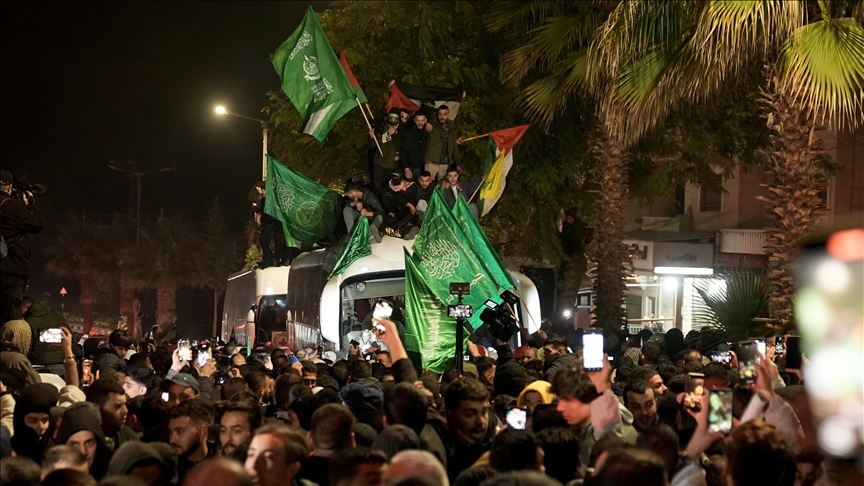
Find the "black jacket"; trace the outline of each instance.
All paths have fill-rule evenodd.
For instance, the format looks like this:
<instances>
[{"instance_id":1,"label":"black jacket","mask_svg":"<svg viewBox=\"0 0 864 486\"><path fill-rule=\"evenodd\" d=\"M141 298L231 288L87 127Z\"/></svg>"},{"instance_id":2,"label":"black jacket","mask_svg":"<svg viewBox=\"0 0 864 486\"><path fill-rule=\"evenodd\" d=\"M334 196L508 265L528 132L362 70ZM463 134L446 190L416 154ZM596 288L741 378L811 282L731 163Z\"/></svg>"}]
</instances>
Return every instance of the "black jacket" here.
<instances>
[{"instance_id":1,"label":"black jacket","mask_svg":"<svg viewBox=\"0 0 864 486\"><path fill-rule=\"evenodd\" d=\"M62 347L51 344L39 342L39 335L41 330L52 328L69 328L65 318L60 314L40 303L34 302L29 309L26 316L24 318L29 324L33 333L30 360L35 365L39 365L62 364L64 358Z\"/></svg>"},{"instance_id":2,"label":"black jacket","mask_svg":"<svg viewBox=\"0 0 864 486\"><path fill-rule=\"evenodd\" d=\"M0 273L27 277L30 273L30 260L31 254L26 234L38 234L43 228L43 223L41 215L35 205L26 206L21 200L13 198L7 193L0 193L0 232L8 247L9 254L0 261Z\"/></svg>"},{"instance_id":3,"label":"black jacket","mask_svg":"<svg viewBox=\"0 0 864 486\"><path fill-rule=\"evenodd\" d=\"M400 151L400 158L399 162L402 169L410 168L412 171L417 173L412 174L414 181L420 176L418 171L422 171L425 164L425 157L428 135L424 129L418 129L412 122L402 133L401 139L402 147Z\"/></svg>"},{"instance_id":4,"label":"black jacket","mask_svg":"<svg viewBox=\"0 0 864 486\"><path fill-rule=\"evenodd\" d=\"M97 365L96 367L100 373L100 376L108 376L116 372L125 370L126 366L126 361L122 358L118 357L112 349L101 349L97 351L95 360Z\"/></svg>"},{"instance_id":5,"label":"black jacket","mask_svg":"<svg viewBox=\"0 0 864 486\"><path fill-rule=\"evenodd\" d=\"M518 397L527 384L526 378L524 374L524 369L515 359L509 345L505 343L504 345L494 347L498 354L498 363L495 374L494 381L495 396L504 394Z\"/></svg>"},{"instance_id":6,"label":"black jacket","mask_svg":"<svg viewBox=\"0 0 864 486\"><path fill-rule=\"evenodd\" d=\"M373 212L375 216L381 215L383 217L385 213L381 203L377 196L368 188L363 188L363 195L360 201L363 205L363 209Z\"/></svg>"}]
</instances>

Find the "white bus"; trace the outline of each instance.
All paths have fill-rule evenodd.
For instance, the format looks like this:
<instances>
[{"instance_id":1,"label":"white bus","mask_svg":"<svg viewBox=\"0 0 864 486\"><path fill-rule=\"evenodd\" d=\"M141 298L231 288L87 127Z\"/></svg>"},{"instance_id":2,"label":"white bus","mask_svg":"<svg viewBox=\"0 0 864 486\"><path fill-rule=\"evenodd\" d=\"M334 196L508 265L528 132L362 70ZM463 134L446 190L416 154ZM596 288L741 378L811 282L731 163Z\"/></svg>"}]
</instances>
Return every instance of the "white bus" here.
<instances>
[{"instance_id":1,"label":"white bus","mask_svg":"<svg viewBox=\"0 0 864 486\"><path fill-rule=\"evenodd\" d=\"M410 249L414 242L385 236L380 243L371 245L372 254L356 261L342 273L328 280L327 276L341 250L341 246L304 253L294 259L290 266L250 270L239 272L229 277L225 296L221 337L225 342L234 337L236 343L246 343L247 322L252 322L255 330L254 342L274 341L274 336L288 338L280 343L294 349L321 344L326 350L340 351L347 348L349 341L361 331L377 299L382 298L395 303L393 320L404 322L404 248ZM517 318L532 334L539 329L541 319L539 295L534 283L521 273L509 269L522 302L517 308Z\"/></svg>"}]
</instances>

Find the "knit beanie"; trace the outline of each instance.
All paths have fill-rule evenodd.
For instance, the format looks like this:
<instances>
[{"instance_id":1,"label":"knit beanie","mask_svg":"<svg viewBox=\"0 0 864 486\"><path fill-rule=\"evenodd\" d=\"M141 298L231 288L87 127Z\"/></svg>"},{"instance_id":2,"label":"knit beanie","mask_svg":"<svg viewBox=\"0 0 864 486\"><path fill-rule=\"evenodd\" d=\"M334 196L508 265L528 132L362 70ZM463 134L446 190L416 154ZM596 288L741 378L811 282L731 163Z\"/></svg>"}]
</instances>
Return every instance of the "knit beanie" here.
<instances>
[{"instance_id":1,"label":"knit beanie","mask_svg":"<svg viewBox=\"0 0 864 486\"><path fill-rule=\"evenodd\" d=\"M20 319L7 321L0 329L0 341L7 348L12 347L25 356L29 355L31 346L32 332L30 325L26 320Z\"/></svg>"}]
</instances>

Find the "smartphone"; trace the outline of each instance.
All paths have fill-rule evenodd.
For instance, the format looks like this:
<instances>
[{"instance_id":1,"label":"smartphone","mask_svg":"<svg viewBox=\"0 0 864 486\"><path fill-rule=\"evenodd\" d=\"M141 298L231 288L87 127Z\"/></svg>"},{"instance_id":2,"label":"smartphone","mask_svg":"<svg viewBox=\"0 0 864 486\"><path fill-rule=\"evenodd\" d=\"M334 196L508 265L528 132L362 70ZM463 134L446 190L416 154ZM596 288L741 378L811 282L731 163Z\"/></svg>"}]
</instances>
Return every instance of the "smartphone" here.
<instances>
[{"instance_id":1,"label":"smartphone","mask_svg":"<svg viewBox=\"0 0 864 486\"><path fill-rule=\"evenodd\" d=\"M756 343L749 341L745 341L740 343L739 342L737 354L739 369L739 377L743 383L755 383L757 377L756 364L756 352L757 348Z\"/></svg>"},{"instance_id":2,"label":"smartphone","mask_svg":"<svg viewBox=\"0 0 864 486\"><path fill-rule=\"evenodd\" d=\"M455 318L469 318L473 315L473 310L471 306L466 304L462 304L460 305L448 305L448 317Z\"/></svg>"},{"instance_id":3,"label":"smartphone","mask_svg":"<svg viewBox=\"0 0 864 486\"><path fill-rule=\"evenodd\" d=\"M61 343L63 337L62 332L60 328L48 328L40 331L39 336L39 341L43 343L53 344L57 344Z\"/></svg>"},{"instance_id":4,"label":"smartphone","mask_svg":"<svg viewBox=\"0 0 864 486\"><path fill-rule=\"evenodd\" d=\"M212 346L207 345L202 347L198 350L197 357L197 362L199 367L203 367L212 357Z\"/></svg>"},{"instance_id":5,"label":"smartphone","mask_svg":"<svg viewBox=\"0 0 864 486\"><path fill-rule=\"evenodd\" d=\"M690 409L697 412L701 411L701 401L704 394L704 374L700 373L688 373L688 377L686 393L684 397L684 404Z\"/></svg>"},{"instance_id":6,"label":"smartphone","mask_svg":"<svg viewBox=\"0 0 864 486\"><path fill-rule=\"evenodd\" d=\"M786 369L801 369L802 361L801 336L789 336L786 342L786 363L785 365Z\"/></svg>"},{"instance_id":7,"label":"smartphone","mask_svg":"<svg viewBox=\"0 0 864 486\"><path fill-rule=\"evenodd\" d=\"M192 357L192 353L191 344L188 340L178 340L178 355L181 360L191 361Z\"/></svg>"},{"instance_id":8,"label":"smartphone","mask_svg":"<svg viewBox=\"0 0 864 486\"><path fill-rule=\"evenodd\" d=\"M709 396L708 429L708 433L721 432L726 435L731 431L733 414L732 413L732 390L728 388L719 388L711 391Z\"/></svg>"},{"instance_id":9,"label":"smartphone","mask_svg":"<svg viewBox=\"0 0 864 486\"><path fill-rule=\"evenodd\" d=\"M463 361L467 362L470 361L471 357L469 354L465 354L463 357Z\"/></svg>"},{"instance_id":10,"label":"smartphone","mask_svg":"<svg viewBox=\"0 0 864 486\"><path fill-rule=\"evenodd\" d=\"M527 424L527 410L517 407L511 407L508 411L505 418L507 424L509 428L520 430L524 430Z\"/></svg>"},{"instance_id":11,"label":"smartphone","mask_svg":"<svg viewBox=\"0 0 864 486\"><path fill-rule=\"evenodd\" d=\"M602 332L596 331L589 331L584 334L582 338L583 344L583 368L587 371L598 371L604 368L604 338Z\"/></svg>"},{"instance_id":12,"label":"smartphone","mask_svg":"<svg viewBox=\"0 0 864 486\"><path fill-rule=\"evenodd\" d=\"M88 386L93 383L92 360L84 359L82 362L82 377L81 382L82 386Z\"/></svg>"},{"instance_id":13,"label":"smartphone","mask_svg":"<svg viewBox=\"0 0 864 486\"><path fill-rule=\"evenodd\" d=\"M760 338L753 338L756 345L758 352L767 357L767 347L765 338L758 337ZM756 360L756 364L759 365L761 361L757 353Z\"/></svg>"},{"instance_id":14,"label":"smartphone","mask_svg":"<svg viewBox=\"0 0 864 486\"><path fill-rule=\"evenodd\" d=\"M711 351L711 361L716 363L727 364L731 363L731 359L732 357L730 351Z\"/></svg>"},{"instance_id":15,"label":"smartphone","mask_svg":"<svg viewBox=\"0 0 864 486\"><path fill-rule=\"evenodd\" d=\"M785 347L785 336L775 336L775 356L780 356L784 354L786 350Z\"/></svg>"},{"instance_id":16,"label":"smartphone","mask_svg":"<svg viewBox=\"0 0 864 486\"><path fill-rule=\"evenodd\" d=\"M168 402L169 398L169 393L167 392L163 392L161 396L163 401Z\"/></svg>"}]
</instances>

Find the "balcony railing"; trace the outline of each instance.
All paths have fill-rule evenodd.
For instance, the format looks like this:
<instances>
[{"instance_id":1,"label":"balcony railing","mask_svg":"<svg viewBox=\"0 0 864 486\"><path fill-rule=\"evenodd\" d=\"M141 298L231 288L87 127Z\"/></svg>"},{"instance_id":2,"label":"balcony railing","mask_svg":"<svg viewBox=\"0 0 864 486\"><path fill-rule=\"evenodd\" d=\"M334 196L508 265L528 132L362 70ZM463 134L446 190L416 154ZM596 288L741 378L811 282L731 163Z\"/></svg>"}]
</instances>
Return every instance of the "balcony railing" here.
<instances>
[{"instance_id":1,"label":"balcony railing","mask_svg":"<svg viewBox=\"0 0 864 486\"><path fill-rule=\"evenodd\" d=\"M719 236L719 252L726 253L750 254L759 255L764 254L763 248L765 244L766 236L766 230L740 229L725 229L720 231Z\"/></svg>"}]
</instances>

